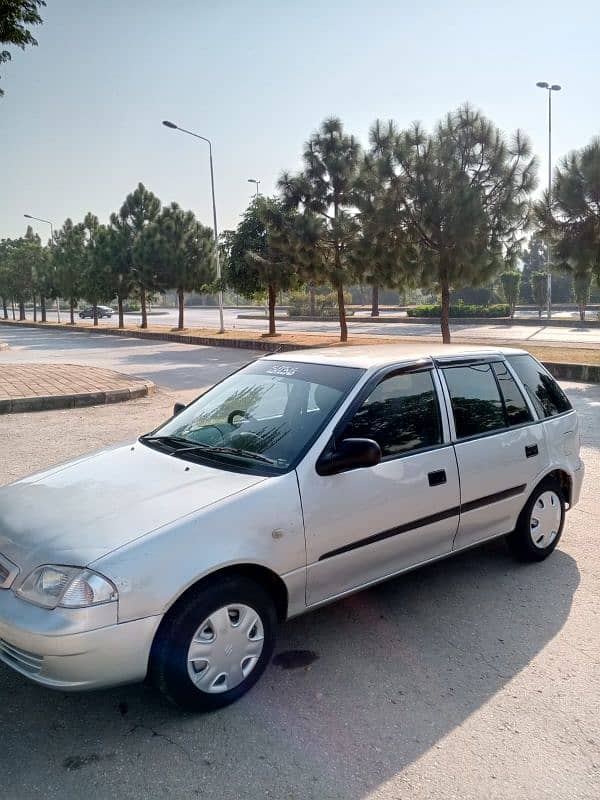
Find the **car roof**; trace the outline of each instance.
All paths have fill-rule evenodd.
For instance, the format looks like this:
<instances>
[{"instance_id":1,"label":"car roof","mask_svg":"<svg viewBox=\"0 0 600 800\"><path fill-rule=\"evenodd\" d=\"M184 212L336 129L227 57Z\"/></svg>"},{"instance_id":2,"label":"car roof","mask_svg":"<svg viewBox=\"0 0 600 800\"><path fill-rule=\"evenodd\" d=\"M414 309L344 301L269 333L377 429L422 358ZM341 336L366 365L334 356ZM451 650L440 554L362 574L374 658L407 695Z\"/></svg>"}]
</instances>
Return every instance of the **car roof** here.
<instances>
[{"instance_id":1,"label":"car roof","mask_svg":"<svg viewBox=\"0 0 600 800\"><path fill-rule=\"evenodd\" d=\"M323 365L356 367L364 369L378 368L390 365L410 363L421 360L439 360L481 357L504 355L526 354L525 350L503 347L466 345L413 342L404 342L395 344L367 345L363 346L347 345L333 346L322 348L311 348L271 354L265 358L274 360L324 364Z\"/></svg>"}]
</instances>

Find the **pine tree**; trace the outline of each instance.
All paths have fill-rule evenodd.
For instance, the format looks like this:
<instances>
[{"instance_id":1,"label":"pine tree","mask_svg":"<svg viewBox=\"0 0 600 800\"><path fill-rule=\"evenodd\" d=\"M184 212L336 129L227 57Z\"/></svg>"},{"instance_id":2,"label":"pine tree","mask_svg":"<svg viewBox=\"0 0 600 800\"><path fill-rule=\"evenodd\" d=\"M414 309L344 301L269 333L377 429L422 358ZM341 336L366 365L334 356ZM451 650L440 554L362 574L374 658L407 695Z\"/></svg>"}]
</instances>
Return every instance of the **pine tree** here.
<instances>
[{"instance_id":1,"label":"pine tree","mask_svg":"<svg viewBox=\"0 0 600 800\"><path fill-rule=\"evenodd\" d=\"M328 282L333 285L337 293L341 341L346 342L348 337L343 287L355 276L356 260L352 257L358 240L360 228L355 211L355 183L361 164L361 148L354 137L345 133L342 123L338 118L332 117L325 120L307 142L303 155L304 169L296 176L284 172L278 183L284 202L288 207L299 210L305 218L303 233L306 271L314 273L318 282Z\"/></svg>"},{"instance_id":2,"label":"pine tree","mask_svg":"<svg viewBox=\"0 0 600 800\"><path fill-rule=\"evenodd\" d=\"M466 105L447 115L430 136L418 124L392 138L389 147L389 201L415 250L415 261L419 271L418 286L437 288L441 296L441 329L443 341L450 342L449 315L451 289L484 284L508 263L513 262L520 248L520 234L528 221L530 192L535 187L536 163L527 140L519 130L509 143L496 127L479 112Z\"/></svg>"},{"instance_id":3,"label":"pine tree","mask_svg":"<svg viewBox=\"0 0 600 800\"><path fill-rule=\"evenodd\" d=\"M140 182L136 189L127 196L118 214L111 215L111 226L120 233L115 239L115 243L121 250L121 265L124 261L128 265L127 276L140 299L142 318L141 327L145 329L148 325L147 318L147 298L157 287L157 280L151 266L144 259L144 248L141 242L141 236L146 226L156 219L161 209L161 204L159 199Z\"/></svg>"},{"instance_id":4,"label":"pine tree","mask_svg":"<svg viewBox=\"0 0 600 800\"><path fill-rule=\"evenodd\" d=\"M163 288L174 288L177 292L179 313L178 330L184 330L184 292L200 291L204 285L212 281L214 277L214 238L212 229L204 226L196 220L193 212L181 209L175 202L163 209L154 220L143 229L139 241L139 253L145 264L151 267L158 287Z\"/></svg>"},{"instance_id":5,"label":"pine tree","mask_svg":"<svg viewBox=\"0 0 600 800\"><path fill-rule=\"evenodd\" d=\"M295 259L297 236L294 226L294 214L276 199L257 197L249 206L236 230L228 234L225 268L226 280L229 286L247 297L266 292L268 301L269 336L276 336L275 312L277 293L293 288L298 282Z\"/></svg>"},{"instance_id":6,"label":"pine tree","mask_svg":"<svg viewBox=\"0 0 600 800\"><path fill-rule=\"evenodd\" d=\"M86 232L82 223L76 224L68 217L60 230L55 233L55 240L52 250L52 258L55 269L60 296L68 299L70 312L70 324L75 325L74 313L75 307L81 297L86 256L85 249Z\"/></svg>"}]
</instances>

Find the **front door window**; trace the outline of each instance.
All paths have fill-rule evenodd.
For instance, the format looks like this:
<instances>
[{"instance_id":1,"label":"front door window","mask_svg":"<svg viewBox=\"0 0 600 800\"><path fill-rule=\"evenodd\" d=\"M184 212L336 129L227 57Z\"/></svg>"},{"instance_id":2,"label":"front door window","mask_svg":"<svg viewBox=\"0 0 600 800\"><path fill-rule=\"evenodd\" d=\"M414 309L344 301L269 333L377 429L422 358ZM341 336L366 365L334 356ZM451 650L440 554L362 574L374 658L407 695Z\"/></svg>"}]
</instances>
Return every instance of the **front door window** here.
<instances>
[{"instance_id":1,"label":"front door window","mask_svg":"<svg viewBox=\"0 0 600 800\"><path fill-rule=\"evenodd\" d=\"M442 433L439 409L431 371L427 371L399 373L388 377L381 381L364 401L353 417L344 432L342 438L352 438L357 437L373 439L379 444L384 458L397 456L442 444Z\"/></svg>"}]
</instances>

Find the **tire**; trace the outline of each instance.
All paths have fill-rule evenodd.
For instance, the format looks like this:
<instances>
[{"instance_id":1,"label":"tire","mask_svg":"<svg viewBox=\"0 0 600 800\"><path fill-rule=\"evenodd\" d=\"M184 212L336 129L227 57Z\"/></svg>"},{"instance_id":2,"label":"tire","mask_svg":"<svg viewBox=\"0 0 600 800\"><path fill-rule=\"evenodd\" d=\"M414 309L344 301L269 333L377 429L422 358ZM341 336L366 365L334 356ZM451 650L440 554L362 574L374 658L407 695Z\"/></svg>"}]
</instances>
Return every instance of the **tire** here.
<instances>
[{"instance_id":1,"label":"tire","mask_svg":"<svg viewBox=\"0 0 600 800\"><path fill-rule=\"evenodd\" d=\"M520 561L525 562L539 562L548 557L556 547L561 537L565 519L565 500L562 488L555 480L547 480L538 485L529 498L520 515L515 530L506 538L512 554Z\"/></svg>"},{"instance_id":2,"label":"tire","mask_svg":"<svg viewBox=\"0 0 600 800\"><path fill-rule=\"evenodd\" d=\"M260 584L243 577L228 576L208 581L191 590L167 613L157 633L151 653L149 675L151 682L168 698L182 709L194 711L211 711L233 703L248 691L259 679L269 662L274 649L277 620L274 603L270 595ZM257 619L257 624L253 626L253 614Z\"/></svg>"}]
</instances>

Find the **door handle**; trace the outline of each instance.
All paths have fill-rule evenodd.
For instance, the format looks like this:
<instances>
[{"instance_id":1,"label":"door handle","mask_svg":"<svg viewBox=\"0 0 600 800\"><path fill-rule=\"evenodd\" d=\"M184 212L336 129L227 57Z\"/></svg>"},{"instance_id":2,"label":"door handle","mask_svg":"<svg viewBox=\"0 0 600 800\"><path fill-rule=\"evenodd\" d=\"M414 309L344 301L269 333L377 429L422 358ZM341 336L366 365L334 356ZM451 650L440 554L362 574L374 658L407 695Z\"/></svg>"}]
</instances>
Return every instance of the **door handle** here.
<instances>
[{"instance_id":1,"label":"door handle","mask_svg":"<svg viewBox=\"0 0 600 800\"><path fill-rule=\"evenodd\" d=\"M444 484L447 482L446 471L443 469L428 473L428 481L430 486L436 486Z\"/></svg>"},{"instance_id":2,"label":"door handle","mask_svg":"<svg viewBox=\"0 0 600 800\"><path fill-rule=\"evenodd\" d=\"M532 445L526 445L525 448L525 453L527 458L530 458L538 455L538 447L537 443Z\"/></svg>"}]
</instances>

